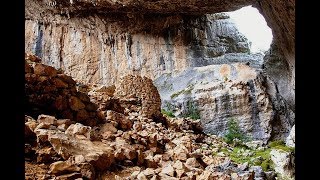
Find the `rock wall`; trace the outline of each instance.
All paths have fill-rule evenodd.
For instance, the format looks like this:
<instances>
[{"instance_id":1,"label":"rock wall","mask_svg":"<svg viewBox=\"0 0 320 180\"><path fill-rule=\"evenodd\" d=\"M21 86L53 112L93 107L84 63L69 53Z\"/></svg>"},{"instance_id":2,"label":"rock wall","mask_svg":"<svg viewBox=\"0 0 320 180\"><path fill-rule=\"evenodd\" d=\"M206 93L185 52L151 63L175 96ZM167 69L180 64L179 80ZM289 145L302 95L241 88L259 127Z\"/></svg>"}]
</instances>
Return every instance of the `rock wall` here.
<instances>
[{"instance_id":1,"label":"rock wall","mask_svg":"<svg viewBox=\"0 0 320 180\"><path fill-rule=\"evenodd\" d=\"M109 15L105 17L94 15L84 18L77 17L68 19L62 17L56 18L50 22L44 19L27 18L25 22L26 32L25 51L33 53L42 58L44 63L61 69L67 74L85 83L91 82L103 84L113 84L122 76L129 74L133 74L145 76L154 79L165 73L179 73L188 67L203 66L215 63L213 58L221 56L232 52L237 53L248 52L250 45L245 37L238 32L234 25L226 14L220 13L221 14L199 16L181 15L173 15L156 18L157 17L144 17L136 20L134 27L132 20L127 16L121 14L121 17Z\"/></svg>"},{"instance_id":2,"label":"rock wall","mask_svg":"<svg viewBox=\"0 0 320 180\"><path fill-rule=\"evenodd\" d=\"M280 51L278 46L273 43L270 49L267 53L264 58L264 67L263 72L268 80L266 85L267 91L271 98L273 106L275 110L275 119L272 125L273 129L273 139L285 139L286 136L289 135L289 132L295 123L295 104L294 89L292 89L292 81L294 81L292 78L289 65L286 60L282 52Z\"/></svg>"},{"instance_id":3,"label":"rock wall","mask_svg":"<svg viewBox=\"0 0 320 180\"><path fill-rule=\"evenodd\" d=\"M290 108L295 114L295 0L278 1L276 0L269 0L267 1L258 1L258 3L254 4L260 11L261 14L265 17L266 21L271 28L273 33L274 40L273 44L274 44L271 48L270 54L274 58L265 58L272 60L269 63L269 71L266 71L268 76L270 76L275 82L278 87L278 93L281 97L287 104ZM275 71L279 72L282 76L274 74L274 70Z\"/></svg>"},{"instance_id":4,"label":"rock wall","mask_svg":"<svg viewBox=\"0 0 320 180\"><path fill-rule=\"evenodd\" d=\"M274 109L270 98L266 91L265 85L266 79L262 74L262 72L243 63L234 63L230 64L212 65L203 67L191 68L178 75L165 74L155 80L155 84L158 88L163 102L162 108L172 112L178 116L182 116L195 109L201 119L202 124L206 133L216 134L222 136L227 132L227 122L233 118L238 122L242 131L246 133L249 137L267 142L270 138L272 134L272 125L274 118ZM191 103L193 107L189 107Z\"/></svg>"}]
</instances>

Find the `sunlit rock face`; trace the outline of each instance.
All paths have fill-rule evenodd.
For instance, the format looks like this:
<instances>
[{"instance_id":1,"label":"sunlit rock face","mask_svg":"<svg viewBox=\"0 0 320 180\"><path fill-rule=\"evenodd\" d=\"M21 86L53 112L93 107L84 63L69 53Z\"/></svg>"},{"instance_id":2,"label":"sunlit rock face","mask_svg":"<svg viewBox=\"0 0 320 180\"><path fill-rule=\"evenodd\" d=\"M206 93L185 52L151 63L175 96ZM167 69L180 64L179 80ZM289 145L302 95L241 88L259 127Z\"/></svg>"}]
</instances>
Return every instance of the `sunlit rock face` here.
<instances>
[{"instance_id":1,"label":"sunlit rock face","mask_svg":"<svg viewBox=\"0 0 320 180\"><path fill-rule=\"evenodd\" d=\"M44 63L60 68L73 77L84 82L91 82L105 84L116 82L121 76L128 74L137 74L147 76L153 79L159 77L162 73L180 72L188 67L201 66L217 63L219 60L214 58L230 53L244 53L249 52L249 43L245 37L239 33L235 26L224 12L219 14L199 16L185 16L178 15L159 18L154 27L147 29L134 31L133 29L123 32L120 24L127 23L128 17L126 16L121 18L111 17L102 17L94 16L85 19L81 18L73 18L59 24L52 23L47 25L33 20L26 20L26 51L34 53L43 59ZM137 23L142 23L140 19Z\"/></svg>"}]
</instances>

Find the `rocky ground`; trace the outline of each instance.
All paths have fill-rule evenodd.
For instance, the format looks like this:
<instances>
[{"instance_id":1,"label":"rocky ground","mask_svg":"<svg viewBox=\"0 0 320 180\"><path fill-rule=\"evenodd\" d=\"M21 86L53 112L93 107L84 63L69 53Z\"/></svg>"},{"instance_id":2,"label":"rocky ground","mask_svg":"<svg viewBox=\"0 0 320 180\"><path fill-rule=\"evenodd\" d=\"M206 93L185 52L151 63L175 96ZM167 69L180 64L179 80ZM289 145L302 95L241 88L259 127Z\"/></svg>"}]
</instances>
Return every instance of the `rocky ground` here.
<instances>
[{"instance_id":1,"label":"rocky ground","mask_svg":"<svg viewBox=\"0 0 320 180\"><path fill-rule=\"evenodd\" d=\"M251 166L247 163L237 163L221 151L233 151L234 147L226 143L221 139L213 135L207 135L202 132L200 121L193 120L186 118L171 118L164 116L160 113L161 100L158 92L150 79L138 76L125 76L119 84L109 86L81 85L77 83L69 76L65 75L51 67L41 64L41 60L35 56L26 54L26 90L28 109L25 116L25 179L32 179L140 179L197 179L274 179L274 173L264 173L260 166ZM289 162L281 161L283 166L278 169L287 172ZM279 151L274 151L272 157L279 161ZM281 152L280 156L287 159Z\"/></svg>"}]
</instances>

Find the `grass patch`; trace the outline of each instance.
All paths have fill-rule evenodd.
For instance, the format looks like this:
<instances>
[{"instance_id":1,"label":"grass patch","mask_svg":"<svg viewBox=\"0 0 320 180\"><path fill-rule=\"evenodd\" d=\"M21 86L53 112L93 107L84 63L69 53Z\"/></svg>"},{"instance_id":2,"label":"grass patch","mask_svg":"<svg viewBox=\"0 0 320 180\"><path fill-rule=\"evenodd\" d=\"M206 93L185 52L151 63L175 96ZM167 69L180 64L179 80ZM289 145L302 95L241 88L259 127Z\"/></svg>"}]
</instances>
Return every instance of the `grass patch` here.
<instances>
[{"instance_id":1,"label":"grass patch","mask_svg":"<svg viewBox=\"0 0 320 180\"><path fill-rule=\"evenodd\" d=\"M264 171L267 171L272 170L273 166L270 157L271 148L263 150L254 150L243 147L235 147L234 146L233 151L229 152L226 148L221 148L220 151L221 152L230 157L230 159L236 163L241 164L248 162L249 166L261 166Z\"/></svg>"},{"instance_id":2,"label":"grass patch","mask_svg":"<svg viewBox=\"0 0 320 180\"><path fill-rule=\"evenodd\" d=\"M167 111L163 109L161 109L161 113L169 117L175 117L175 116L172 111Z\"/></svg>"},{"instance_id":3,"label":"grass patch","mask_svg":"<svg viewBox=\"0 0 320 180\"><path fill-rule=\"evenodd\" d=\"M271 148L276 149L280 149L287 152L292 152L296 149L291 147L286 146L284 141L277 140L279 141L275 141L269 142L268 146Z\"/></svg>"},{"instance_id":4,"label":"grass patch","mask_svg":"<svg viewBox=\"0 0 320 180\"><path fill-rule=\"evenodd\" d=\"M273 141L268 144L264 149L256 150L258 149L251 149L247 147L242 145L233 147L233 150L231 151L224 147L219 149L219 152L223 152L226 156L230 157L230 159L236 163L241 164L248 162L249 167L250 166L261 166L264 171L267 171L274 170L274 166L272 160L271 162L271 157L270 153L272 149L279 149L283 150L287 152L293 152L294 148L287 147L283 141ZM215 156L218 152L212 154Z\"/></svg>"}]
</instances>

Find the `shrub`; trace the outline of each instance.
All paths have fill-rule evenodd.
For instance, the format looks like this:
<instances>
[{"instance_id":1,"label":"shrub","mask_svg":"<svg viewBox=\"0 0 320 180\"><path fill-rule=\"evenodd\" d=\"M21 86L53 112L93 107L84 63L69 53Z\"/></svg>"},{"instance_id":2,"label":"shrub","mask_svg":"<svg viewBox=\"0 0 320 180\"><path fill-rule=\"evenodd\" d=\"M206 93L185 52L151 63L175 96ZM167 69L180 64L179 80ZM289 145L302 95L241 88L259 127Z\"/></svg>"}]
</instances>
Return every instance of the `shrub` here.
<instances>
[{"instance_id":1,"label":"shrub","mask_svg":"<svg viewBox=\"0 0 320 180\"><path fill-rule=\"evenodd\" d=\"M187 103L187 107L186 105L187 109L186 111L183 115L183 117L189 117L194 120L199 119L200 119L200 113L197 107L193 101L188 101Z\"/></svg>"},{"instance_id":2,"label":"shrub","mask_svg":"<svg viewBox=\"0 0 320 180\"><path fill-rule=\"evenodd\" d=\"M169 110L167 111L163 109L161 110L162 114L163 114L169 117L175 117L175 116L172 111Z\"/></svg>"},{"instance_id":3,"label":"shrub","mask_svg":"<svg viewBox=\"0 0 320 180\"><path fill-rule=\"evenodd\" d=\"M225 141L229 144L233 142L236 139L240 140L242 143L242 141L246 141L248 138L244 135L245 134L241 132L238 122L233 118L232 118L228 120L227 126L228 130L227 134L224 135L224 137Z\"/></svg>"}]
</instances>

